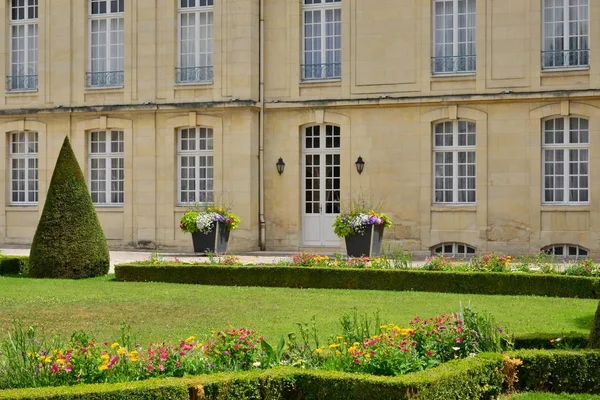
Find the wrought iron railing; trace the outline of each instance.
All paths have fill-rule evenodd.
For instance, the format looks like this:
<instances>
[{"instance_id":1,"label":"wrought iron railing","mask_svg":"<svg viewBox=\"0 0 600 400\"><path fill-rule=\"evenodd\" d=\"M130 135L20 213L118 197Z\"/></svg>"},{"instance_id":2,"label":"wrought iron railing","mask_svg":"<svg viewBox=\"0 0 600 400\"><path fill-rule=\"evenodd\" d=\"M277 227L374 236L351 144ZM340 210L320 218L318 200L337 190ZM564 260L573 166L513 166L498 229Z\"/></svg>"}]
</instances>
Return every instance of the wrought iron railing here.
<instances>
[{"instance_id":1,"label":"wrought iron railing","mask_svg":"<svg viewBox=\"0 0 600 400\"><path fill-rule=\"evenodd\" d=\"M14 75L12 76L7 76L6 81L6 87L7 91L19 91L38 90L38 75Z\"/></svg>"},{"instance_id":2,"label":"wrought iron railing","mask_svg":"<svg viewBox=\"0 0 600 400\"><path fill-rule=\"evenodd\" d=\"M184 67L176 68L176 83L194 83L213 82L214 76L214 66L206 66L204 67Z\"/></svg>"},{"instance_id":3,"label":"wrought iron railing","mask_svg":"<svg viewBox=\"0 0 600 400\"><path fill-rule=\"evenodd\" d=\"M124 82L124 71L105 71L103 72L90 72L86 73L86 87L106 87L123 86Z\"/></svg>"},{"instance_id":4,"label":"wrought iron railing","mask_svg":"<svg viewBox=\"0 0 600 400\"><path fill-rule=\"evenodd\" d=\"M462 73L476 72L476 55L463 55L461 56L432 57L431 61L432 65L432 73L435 74Z\"/></svg>"},{"instance_id":5,"label":"wrought iron railing","mask_svg":"<svg viewBox=\"0 0 600 400\"><path fill-rule=\"evenodd\" d=\"M341 63L327 63L323 64L305 64L301 65L301 74L302 80L314 80L335 79L339 79L341 76Z\"/></svg>"},{"instance_id":6,"label":"wrought iron railing","mask_svg":"<svg viewBox=\"0 0 600 400\"><path fill-rule=\"evenodd\" d=\"M543 68L563 68L586 67L589 65L589 49L577 49L575 50L547 51L542 51L542 64Z\"/></svg>"}]
</instances>

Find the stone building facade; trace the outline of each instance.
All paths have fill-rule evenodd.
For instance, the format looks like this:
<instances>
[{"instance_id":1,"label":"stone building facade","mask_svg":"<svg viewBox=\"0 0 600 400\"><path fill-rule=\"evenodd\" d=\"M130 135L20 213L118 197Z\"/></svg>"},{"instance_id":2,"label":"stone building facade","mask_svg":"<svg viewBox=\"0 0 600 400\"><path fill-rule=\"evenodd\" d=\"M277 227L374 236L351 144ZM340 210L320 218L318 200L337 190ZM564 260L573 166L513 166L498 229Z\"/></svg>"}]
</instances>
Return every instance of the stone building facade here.
<instances>
[{"instance_id":1,"label":"stone building facade","mask_svg":"<svg viewBox=\"0 0 600 400\"><path fill-rule=\"evenodd\" d=\"M191 249L191 239L179 231L179 220L189 202L228 197L243 221L231 237L230 250L299 250L338 251L344 246L331 229L333 218L351 195L366 194L395 221L384 238L416 253L443 252L458 255L495 251L519 254L549 249L558 254L600 256L600 189L591 183L600 173L600 42L590 39L600 28L600 3L589 0L206 0L4 0L0 2L0 30L6 39L0 42L0 74L7 78L0 90L0 129L5 144L0 149L0 243L29 243L32 239L62 139L69 135L87 180L110 246ZM361 175L354 166L359 155L366 164ZM280 175L274 165L281 158L286 164Z\"/></svg>"}]
</instances>

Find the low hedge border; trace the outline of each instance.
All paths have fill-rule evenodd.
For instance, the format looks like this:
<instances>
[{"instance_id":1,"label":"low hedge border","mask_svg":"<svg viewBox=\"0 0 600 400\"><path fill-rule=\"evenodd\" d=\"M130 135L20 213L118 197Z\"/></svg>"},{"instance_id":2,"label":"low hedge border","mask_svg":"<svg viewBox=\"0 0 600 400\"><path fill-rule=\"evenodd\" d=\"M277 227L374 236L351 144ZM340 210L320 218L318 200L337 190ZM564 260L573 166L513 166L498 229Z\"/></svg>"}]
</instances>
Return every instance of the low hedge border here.
<instances>
[{"instance_id":1,"label":"low hedge border","mask_svg":"<svg viewBox=\"0 0 600 400\"><path fill-rule=\"evenodd\" d=\"M286 400L323 399L339 400L408 399L494 399L501 391L504 380L502 372L503 358L501 354L482 354L474 358L453 361L429 370L397 377L383 377L327 371L310 371L287 367L268 370L228 374L217 374L183 379L169 378L110 385L106 384L62 387L10 390L0 391L0 400L48 399L55 400L111 399L132 400L144 399L173 400L213 400L236 399L268 400L282 399Z\"/></svg>"},{"instance_id":2,"label":"low hedge border","mask_svg":"<svg viewBox=\"0 0 600 400\"><path fill-rule=\"evenodd\" d=\"M178 264L145 265L132 263L115 265L115 276L118 281L146 281L231 286L255 286L301 288L355 289L368 290L415 291L502 295L527 295L578 298L600 298L600 279L585 277L558 275L544 275L516 273L447 272L431 271L407 270L345 269L274 266L237 266Z\"/></svg>"},{"instance_id":3,"label":"low hedge border","mask_svg":"<svg viewBox=\"0 0 600 400\"><path fill-rule=\"evenodd\" d=\"M584 349L588 347L589 339L589 334L585 334L573 332L569 333L540 333L526 334L515 336L513 339L514 348L518 350L523 349L546 349L550 350L563 349Z\"/></svg>"},{"instance_id":4,"label":"low hedge border","mask_svg":"<svg viewBox=\"0 0 600 400\"><path fill-rule=\"evenodd\" d=\"M518 370L518 381L514 386L520 391L531 391L559 393L600 393L600 351L588 350L571 351L565 350L521 350L509 353L509 357L521 359L523 363Z\"/></svg>"},{"instance_id":5,"label":"low hedge border","mask_svg":"<svg viewBox=\"0 0 600 400\"><path fill-rule=\"evenodd\" d=\"M29 270L29 256L0 256L0 275L15 275L20 274L27 275Z\"/></svg>"},{"instance_id":6,"label":"low hedge border","mask_svg":"<svg viewBox=\"0 0 600 400\"><path fill-rule=\"evenodd\" d=\"M506 370L505 357L523 361L516 371L518 380L514 382L516 390L561 393L600 393L600 351L522 350L502 354L483 353L473 358L452 361L432 369L397 377L383 377L327 371L312 371L285 367L262 371L209 375L187 378L167 378L125 383L10 390L0 391L0 400L48 399L55 400L112 399L131 400L151 399L166 400L223 400L228 399L251 400L308 400L325 398L334 400L411 399L431 400L452 399L493 399L507 387L507 378L502 371Z\"/></svg>"}]
</instances>

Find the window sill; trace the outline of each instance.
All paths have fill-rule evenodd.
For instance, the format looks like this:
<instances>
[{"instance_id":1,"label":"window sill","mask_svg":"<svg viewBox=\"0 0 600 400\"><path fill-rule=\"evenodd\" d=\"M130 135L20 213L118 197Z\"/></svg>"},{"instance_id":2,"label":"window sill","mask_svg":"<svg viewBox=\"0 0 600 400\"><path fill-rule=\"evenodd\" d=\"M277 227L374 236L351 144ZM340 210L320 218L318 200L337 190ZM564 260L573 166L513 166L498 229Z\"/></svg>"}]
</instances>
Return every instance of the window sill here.
<instances>
[{"instance_id":1,"label":"window sill","mask_svg":"<svg viewBox=\"0 0 600 400\"><path fill-rule=\"evenodd\" d=\"M114 92L118 92L124 89L124 85L120 85L122 86L100 86L96 87L96 86L91 87L87 87L86 86L85 91L99 91Z\"/></svg>"},{"instance_id":2,"label":"window sill","mask_svg":"<svg viewBox=\"0 0 600 400\"><path fill-rule=\"evenodd\" d=\"M542 75L564 74L567 73L570 75L588 75L590 69L589 65L584 67L574 67L568 68L570 67L550 68L542 68Z\"/></svg>"},{"instance_id":3,"label":"window sill","mask_svg":"<svg viewBox=\"0 0 600 400\"><path fill-rule=\"evenodd\" d=\"M123 204L107 205L109 204L94 204L94 206L97 212L123 212L124 206Z\"/></svg>"},{"instance_id":4,"label":"window sill","mask_svg":"<svg viewBox=\"0 0 600 400\"><path fill-rule=\"evenodd\" d=\"M6 207L7 210L14 211L36 212L38 212L38 204L8 204Z\"/></svg>"},{"instance_id":5,"label":"window sill","mask_svg":"<svg viewBox=\"0 0 600 400\"><path fill-rule=\"evenodd\" d=\"M301 87L304 86L310 87L311 86L318 86L319 84L323 84L326 86L337 86L341 84L341 78L338 78L334 79L325 79L305 80L301 80L299 83Z\"/></svg>"},{"instance_id":6,"label":"window sill","mask_svg":"<svg viewBox=\"0 0 600 400\"><path fill-rule=\"evenodd\" d=\"M38 89L24 89L22 90L8 90L4 93L8 96L14 97L23 96L37 96L38 92Z\"/></svg>"},{"instance_id":7,"label":"window sill","mask_svg":"<svg viewBox=\"0 0 600 400\"><path fill-rule=\"evenodd\" d=\"M550 212L554 211L558 212L562 212L566 211L571 212L587 212L591 210L589 202L582 204L542 204L541 211L546 211Z\"/></svg>"},{"instance_id":8,"label":"window sill","mask_svg":"<svg viewBox=\"0 0 600 400\"><path fill-rule=\"evenodd\" d=\"M435 203L437 204L432 204L431 209L432 212L477 212L477 205L472 203L468 204L439 204Z\"/></svg>"},{"instance_id":9,"label":"window sill","mask_svg":"<svg viewBox=\"0 0 600 400\"><path fill-rule=\"evenodd\" d=\"M205 88L205 87L214 85L214 81L200 81L198 82L175 82L174 87L176 88L175 89L195 87L196 86Z\"/></svg>"},{"instance_id":10,"label":"window sill","mask_svg":"<svg viewBox=\"0 0 600 400\"><path fill-rule=\"evenodd\" d=\"M476 76L476 72L466 72L464 73L444 73L432 74L431 77L432 80L449 80L456 81L471 80L475 78Z\"/></svg>"}]
</instances>

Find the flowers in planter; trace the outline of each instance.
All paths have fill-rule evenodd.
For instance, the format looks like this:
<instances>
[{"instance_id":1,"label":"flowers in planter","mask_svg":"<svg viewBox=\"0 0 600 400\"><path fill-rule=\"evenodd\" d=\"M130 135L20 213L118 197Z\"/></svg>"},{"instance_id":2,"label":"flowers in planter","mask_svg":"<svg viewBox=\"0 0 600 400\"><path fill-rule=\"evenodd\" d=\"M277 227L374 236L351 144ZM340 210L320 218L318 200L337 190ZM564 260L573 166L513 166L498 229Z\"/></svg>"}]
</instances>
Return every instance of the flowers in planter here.
<instances>
[{"instance_id":1,"label":"flowers in planter","mask_svg":"<svg viewBox=\"0 0 600 400\"><path fill-rule=\"evenodd\" d=\"M214 228L218 222L224 223L228 230L233 230L237 228L241 219L227 208L216 205L206 205L208 206L193 207L184 214L180 222L180 229L184 232L188 233L201 232L207 234L213 231Z\"/></svg>"},{"instance_id":2,"label":"flowers in planter","mask_svg":"<svg viewBox=\"0 0 600 400\"><path fill-rule=\"evenodd\" d=\"M366 211L363 209L353 210L346 213L338 214L333 225L335 234L339 237L344 237L356 234L364 234L364 233L370 225L382 225L386 228L391 227L392 222L386 214L373 211L375 210Z\"/></svg>"}]
</instances>

